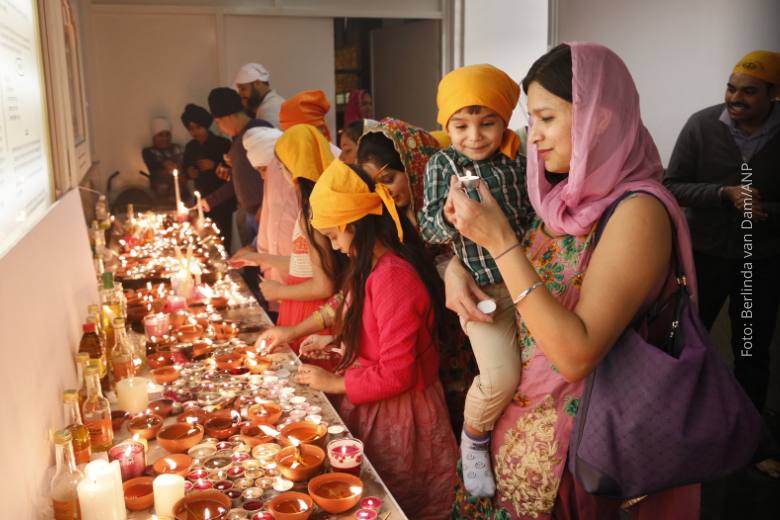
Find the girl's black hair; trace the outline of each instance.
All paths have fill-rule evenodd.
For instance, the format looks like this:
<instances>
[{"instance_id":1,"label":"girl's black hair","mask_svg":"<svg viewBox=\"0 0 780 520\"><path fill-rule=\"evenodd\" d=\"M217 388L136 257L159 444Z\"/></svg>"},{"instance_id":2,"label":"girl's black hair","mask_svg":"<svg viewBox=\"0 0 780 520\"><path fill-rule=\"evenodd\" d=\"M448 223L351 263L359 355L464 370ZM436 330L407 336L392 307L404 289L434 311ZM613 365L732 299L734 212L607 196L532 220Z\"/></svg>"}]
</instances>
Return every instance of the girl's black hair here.
<instances>
[{"instance_id":1,"label":"girl's black hair","mask_svg":"<svg viewBox=\"0 0 780 520\"><path fill-rule=\"evenodd\" d=\"M537 82L549 92L571 103L573 99L573 89L572 85L573 77L571 47L565 44L560 44L552 49L535 61L522 81L523 90L527 95L529 86L533 82Z\"/></svg>"},{"instance_id":2,"label":"girl's black hair","mask_svg":"<svg viewBox=\"0 0 780 520\"><path fill-rule=\"evenodd\" d=\"M352 122L340 131L344 134L351 140L356 143L359 141L364 131L364 119L359 119Z\"/></svg>"},{"instance_id":3,"label":"girl's black hair","mask_svg":"<svg viewBox=\"0 0 780 520\"><path fill-rule=\"evenodd\" d=\"M349 263L344 278L344 294L349 296L342 305L336 325L338 336L337 344L343 344L345 348L344 356L339 365L338 369L348 368L357 357L360 346L360 335L363 327L362 316L365 303L365 290L366 282L373 269L373 257L376 243L380 243L388 250L411 264L420 277L430 296L433 315L433 323L431 333L435 345L441 345L447 340L453 328L446 314L444 299L444 287L422 239L414 225L400 212L399 217L402 225L404 241L399 241L396 225L385 206L381 215L368 215L349 225L354 234L352 246L354 256L349 257ZM349 165L368 186L371 191L375 191L375 183L360 167Z\"/></svg>"},{"instance_id":4,"label":"girl's black hair","mask_svg":"<svg viewBox=\"0 0 780 520\"><path fill-rule=\"evenodd\" d=\"M380 132L371 132L362 136L359 142L357 153L357 160L359 164L363 164L367 162L371 162L380 167L388 164L388 167L398 171L405 171L405 168L401 160L400 155L396 149L392 140Z\"/></svg>"},{"instance_id":5,"label":"girl's black hair","mask_svg":"<svg viewBox=\"0 0 780 520\"><path fill-rule=\"evenodd\" d=\"M310 245L318 254L321 260L323 270L337 289L342 282L347 263L345 256L329 247L323 247L317 239L319 232L314 229L311 224L311 213L310 196L315 184L314 181L300 176L297 180L297 185L299 189L302 215L305 226L303 230Z\"/></svg>"}]
</instances>

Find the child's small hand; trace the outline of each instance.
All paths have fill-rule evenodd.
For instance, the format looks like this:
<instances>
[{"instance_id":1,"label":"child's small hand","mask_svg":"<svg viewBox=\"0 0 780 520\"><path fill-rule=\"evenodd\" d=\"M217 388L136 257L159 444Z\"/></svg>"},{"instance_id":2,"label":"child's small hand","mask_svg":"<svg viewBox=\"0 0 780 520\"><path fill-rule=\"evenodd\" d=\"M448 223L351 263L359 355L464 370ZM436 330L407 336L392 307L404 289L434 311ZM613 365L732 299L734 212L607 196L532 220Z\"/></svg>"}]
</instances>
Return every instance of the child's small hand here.
<instances>
[{"instance_id":1,"label":"child's small hand","mask_svg":"<svg viewBox=\"0 0 780 520\"><path fill-rule=\"evenodd\" d=\"M296 383L307 385L316 390L332 394L342 394L346 393L343 377L334 374L320 367L313 365L304 364L300 366L295 376Z\"/></svg>"}]
</instances>

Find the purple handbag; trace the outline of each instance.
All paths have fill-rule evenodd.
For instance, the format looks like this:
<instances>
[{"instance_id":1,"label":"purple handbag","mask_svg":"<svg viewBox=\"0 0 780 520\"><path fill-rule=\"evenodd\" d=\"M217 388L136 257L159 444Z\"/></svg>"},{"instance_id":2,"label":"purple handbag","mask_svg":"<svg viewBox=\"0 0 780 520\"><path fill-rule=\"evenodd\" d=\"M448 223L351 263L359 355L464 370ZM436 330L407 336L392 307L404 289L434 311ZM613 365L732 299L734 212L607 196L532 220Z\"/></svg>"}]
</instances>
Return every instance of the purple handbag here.
<instances>
[{"instance_id":1,"label":"purple handbag","mask_svg":"<svg viewBox=\"0 0 780 520\"><path fill-rule=\"evenodd\" d=\"M679 486L717 479L747 466L755 456L764 437L762 419L731 371L721 359L691 302L675 237L673 232L673 250L676 261L676 284L670 297L661 299L649 309L640 312L588 378L580 404L570 441L568 468L587 492L596 495L632 498ZM608 208L600 222L596 234L596 240L621 198ZM645 339L644 330L656 330L660 327L666 331L660 338Z\"/></svg>"}]
</instances>

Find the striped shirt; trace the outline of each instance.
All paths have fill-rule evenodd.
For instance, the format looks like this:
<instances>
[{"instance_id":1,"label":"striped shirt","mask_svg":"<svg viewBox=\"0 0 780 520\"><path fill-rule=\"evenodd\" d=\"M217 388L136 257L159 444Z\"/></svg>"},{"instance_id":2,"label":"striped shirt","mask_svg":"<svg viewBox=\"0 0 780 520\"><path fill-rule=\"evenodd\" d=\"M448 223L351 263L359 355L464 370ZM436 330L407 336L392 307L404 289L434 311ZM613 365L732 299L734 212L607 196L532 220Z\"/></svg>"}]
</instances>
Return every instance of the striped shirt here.
<instances>
[{"instance_id":1,"label":"striped shirt","mask_svg":"<svg viewBox=\"0 0 780 520\"><path fill-rule=\"evenodd\" d=\"M527 195L526 176L526 157L519 153L513 161L499 151L489 159L474 162L450 146L431 157L426 168L424 184L424 205L418 216L421 234L427 242L435 244L451 243L454 252L474 277L479 286L501 283L503 279L495 262L487 250L459 234L457 230L446 221L443 215L443 209L450 186L450 178L458 173L463 174L464 168L468 167L485 182L507 217L519 240L523 237L524 231L530 224L534 214ZM477 189L467 189L469 197L478 200Z\"/></svg>"}]
</instances>

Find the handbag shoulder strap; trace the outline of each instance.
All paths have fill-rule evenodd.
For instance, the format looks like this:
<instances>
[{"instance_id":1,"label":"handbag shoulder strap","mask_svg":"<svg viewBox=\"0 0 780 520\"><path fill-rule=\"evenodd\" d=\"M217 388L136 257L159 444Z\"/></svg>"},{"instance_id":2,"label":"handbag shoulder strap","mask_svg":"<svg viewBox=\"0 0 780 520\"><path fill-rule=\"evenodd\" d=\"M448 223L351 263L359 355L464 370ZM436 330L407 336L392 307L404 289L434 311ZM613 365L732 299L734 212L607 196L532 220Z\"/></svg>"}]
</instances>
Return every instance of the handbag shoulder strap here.
<instances>
[{"instance_id":1,"label":"handbag shoulder strap","mask_svg":"<svg viewBox=\"0 0 780 520\"><path fill-rule=\"evenodd\" d=\"M669 326L669 331L664 345L659 345L664 351L676 356L681 350L681 334L677 334L684 309L690 297L687 285L687 279L683 267L683 263L678 244L674 223L671 219L672 257L675 268L675 276L677 288L669 297L648 307L643 307L632 320L628 327L637 329L644 320L652 321L671 303L675 304L672 320ZM606 208L599 221L595 231L593 244L594 248L598 242L610 218L621 203L635 194L642 193L655 197L652 193L641 191L627 191L622 194Z\"/></svg>"}]
</instances>

